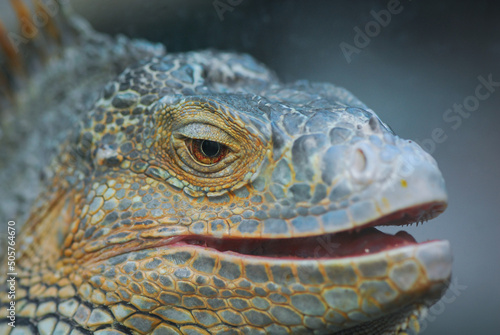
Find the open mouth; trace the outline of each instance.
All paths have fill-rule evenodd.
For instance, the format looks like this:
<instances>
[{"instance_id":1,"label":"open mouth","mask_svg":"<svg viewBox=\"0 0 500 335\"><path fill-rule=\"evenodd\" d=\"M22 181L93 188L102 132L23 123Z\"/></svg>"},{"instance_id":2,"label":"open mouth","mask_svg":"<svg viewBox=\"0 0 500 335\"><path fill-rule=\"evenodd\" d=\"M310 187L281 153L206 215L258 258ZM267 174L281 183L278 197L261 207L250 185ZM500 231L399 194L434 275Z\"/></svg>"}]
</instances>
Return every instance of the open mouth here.
<instances>
[{"instance_id":1,"label":"open mouth","mask_svg":"<svg viewBox=\"0 0 500 335\"><path fill-rule=\"evenodd\" d=\"M429 220L435 217L445 210L447 202L435 201L403 209L366 223L352 229L333 233L319 234L311 232L311 236L283 238L267 238L245 237L232 238L228 237L216 238L211 236L195 235L178 231L172 231L167 227L157 227L145 232L148 236L147 240L135 238L133 233L120 236L121 233L114 235L109 242L95 244L99 247L89 246L88 255L93 251L99 251L99 255L92 257L92 262L110 258L128 252L133 252L148 249L174 249L191 248L201 249L210 253L221 253L247 259L251 258L260 259L265 258L269 261L282 260L290 260L295 261L312 259L323 260L347 257L354 257L372 254L411 245L423 244L431 241L419 243L409 234L403 230L393 235L381 232L374 227L381 226L404 226ZM120 235L119 243L113 240Z\"/></svg>"},{"instance_id":2,"label":"open mouth","mask_svg":"<svg viewBox=\"0 0 500 335\"><path fill-rule=\"evenodd\" d=\"M403 231L401 231L394 235L388 234L381 232L375 228L370 227L357 232L347 232L310 237L283 239L240 239L190 238L174 243L171 247L179 247L183 245L197 246L207 248L219 252L238 254L242 256L252 256L287 259L322 259L357 256L381 251L417 243L411 235Z\"/></svg>"},{"instance_id":3,"label":"open mouth","mask_svg":"<svg viewBox=\"0 0 500 335\"><path fill-rule=\"evenodd\" d=\"M404 231L400 231L394 235L381 232L374 227L387 225L402 226L429 220L440 214L446 208L446 204L441 202L434 202L409 208L393 213L354 229L336 233L306 237L269 239L249 238L225 238L221 239L201 236L187 236L169 245L169 247L181 247L186 246L203 248L213 252L220 252L242 257L261 257L293 260L308 259L327 259L345 257L354 257L384 251L418 243L410 234Z\"/></svg>"}]
</instances>

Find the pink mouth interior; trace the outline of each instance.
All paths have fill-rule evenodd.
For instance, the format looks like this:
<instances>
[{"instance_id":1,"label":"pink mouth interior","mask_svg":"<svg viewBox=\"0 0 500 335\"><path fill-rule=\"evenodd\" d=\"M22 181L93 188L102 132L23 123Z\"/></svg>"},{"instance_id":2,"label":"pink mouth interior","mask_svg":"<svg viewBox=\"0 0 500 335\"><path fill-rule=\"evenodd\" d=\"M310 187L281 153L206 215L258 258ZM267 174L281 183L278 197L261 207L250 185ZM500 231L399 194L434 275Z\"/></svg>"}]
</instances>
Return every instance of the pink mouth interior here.
<instances>
[{"instance_id":1,"label":"pink mouth interior","mask_svg":"<svg viewBox=\"0 0 500 335\"><path fill-rule=\"evenodd\" d=\"M430 202L397 211L349 231L305 237L281 238L233 238L229 237L219 238L208 236L190 235L178 236L159 243L155 247L181 248L185 247L204 249L208 251L230 254L240 257L263 257L275 260L280 259L296 260L311 259L329 259L361 256L411 245L419 244L408 232L400 231L394 235L384 233L376 229L375 226L402 226L431 219L443 212L446 207L446 202Z\"/></svg>"},{"instance_id":2,"label":"pink mouth interior","mask_svg":"<svg viewBox=\"0 0 500 335\"><path fill-rule=\"evenodd\" d=\"M241 255L276 258L295 259L306 259L310 258L319 259L323 259L358 256L369 254L413 244L417 244L414 238L408 233L401 231L394 235L387 234L373 228L366 228L358 232L348 232L301 238L275 239L219 239L206 237L187 238L170 245L175 247L188 246L196 246L211 249L220 252L226 252Z\"/></svg>"}]
</instances>

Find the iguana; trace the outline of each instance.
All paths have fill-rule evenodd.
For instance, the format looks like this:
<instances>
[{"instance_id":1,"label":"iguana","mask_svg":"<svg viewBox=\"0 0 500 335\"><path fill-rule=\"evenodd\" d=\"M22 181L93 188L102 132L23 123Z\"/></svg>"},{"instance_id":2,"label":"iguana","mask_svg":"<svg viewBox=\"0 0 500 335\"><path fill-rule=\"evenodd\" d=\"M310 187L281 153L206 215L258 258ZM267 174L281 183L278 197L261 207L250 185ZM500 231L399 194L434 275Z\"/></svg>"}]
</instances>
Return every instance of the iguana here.
<instances>
[{"instance_id":1,"label":"iguana","mask_svg":"<svg viewBox=\"0 0 500 335\"><path fill-rule=\"evenodd\" d=\"M385 225L403 225L431 219L446 209L447 198L443 179L434 159L414 142L398 138L376 114L346 90L331 84L300 81L284 85L272 72L249 55L214 51L166 53L162 45L97 33L57 2L57 16L38 0L35 14L48 17L43 26L36 26L29 10L19 1L12 1L22 24L32 23L35 33L20 44L2 27L0 42L7 60L2 77L2 145L10 162L3 162L3 190L20 191L14 204L30 213L23 227L7 240L15 252L15 264L7 271L7 256L2 261L2 284L1 307L0 334L397 334L416 333L427 308L443 295L451 275L451 254L448 241L416 242L408 233L384 234L374 227ZM12 226L17 217L3 217Z\"/></svg>"}]
</instances>

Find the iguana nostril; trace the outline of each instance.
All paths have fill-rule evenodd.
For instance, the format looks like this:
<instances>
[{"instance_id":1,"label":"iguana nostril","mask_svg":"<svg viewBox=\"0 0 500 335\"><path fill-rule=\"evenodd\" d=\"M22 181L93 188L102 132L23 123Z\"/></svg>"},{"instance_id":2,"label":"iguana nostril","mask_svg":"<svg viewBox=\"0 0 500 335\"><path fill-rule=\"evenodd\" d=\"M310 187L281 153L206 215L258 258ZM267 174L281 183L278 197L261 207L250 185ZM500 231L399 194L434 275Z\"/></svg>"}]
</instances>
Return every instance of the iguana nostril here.
<instances>
[{"instance_id":1,"label":"iguana nostril","mask_svg":"<svg viewBox=\"0 0 500 335\"><path fill-rule=\"evenodd\" d=\"M351 164L351 174L354 180L359 183L369 183L373 181L375 174L376 165L374 161L376 157L375 156L372 147L367 143L359 143L353 148L353 152Z\"/></svg>"},{"instance_id":2,"label":"iguana nostril","mask_svg":"<svg viewBox=\"0 0 500 335\"><path fill-rule=\"evenodd\" d=\"M369 119L369 123L368 121L371 130L375 132L379 132L380 130L380 123L379 119L375 116L373 116Z\"/></svg>"},{"instance_id":3,"label":"iguana nostril","mask_svg":"<svg viewBox=\"0 0 500 335\"><path fill-rule=\"evenodd\" d=\"M367 162L366 161L366 157L362 150L358 148L355 152L354 163L354 164L353 168L360 172L364 171L366 167Z\"/></svg>"}]
</instances>

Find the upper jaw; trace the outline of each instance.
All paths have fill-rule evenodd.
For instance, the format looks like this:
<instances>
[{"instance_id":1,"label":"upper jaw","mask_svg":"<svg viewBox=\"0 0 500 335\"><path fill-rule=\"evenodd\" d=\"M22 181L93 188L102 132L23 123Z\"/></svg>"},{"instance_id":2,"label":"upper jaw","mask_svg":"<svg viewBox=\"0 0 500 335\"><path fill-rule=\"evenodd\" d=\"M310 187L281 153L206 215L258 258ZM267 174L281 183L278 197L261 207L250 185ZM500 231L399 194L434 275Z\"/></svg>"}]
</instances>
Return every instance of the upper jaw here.
<instances>
[{"instance_id":1,"label":"upper jaw","mask_svg":"<svg viewBox=\"0 0 500 335\"><path fill-rule=\"evenodd\" d=\"M327 147L316 140L315 144L323 147L310 155L304 162L283 156L276 164L267 181L269 185L264 198L276 198L275 203L265 203L270 209L264 212L257 225L249 227L248 220L237 221L231 228L229 237L248 238L288 238L321 235L356 230L371 226L391 224L400 225L429 220L444 211L447 205L447 196L443 178L434 159L413 142L401 139L396 136L386 133L368 136L349 145L332 145ZM311 166L317 171L309 181L304 176L304 166ZM324 189L323 199L316 199L316 193L320 188ZM295 175L295 180L289 176Z\"/></svg>"},{"instance_id":2,"label":"upper jaw","mask_svg":"<svg viewBox=\"0 0 500 335\"><path fill-rule=\"evenodd\" d=\"M352 178L358 187L366 188L361 192L361 200L350 205L348 209L351 219L348 225L344 226L346 230L384 224L400 225L424 221L434 218L445 210L447 206L447 195L443 178L434 159L413 142L404 140L394 137L394 147L389 150L396 149L401 153L391 161L391 167L387 169L387 162L383 162L379 157L378 161L374 156L385 157L387 149L378 150L372 143L362 142L353 149L360 150L368 157L365 170L361 173L354 170L356 178Z\"/></svg>"}]
</instances>

